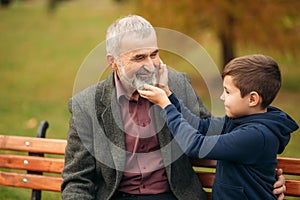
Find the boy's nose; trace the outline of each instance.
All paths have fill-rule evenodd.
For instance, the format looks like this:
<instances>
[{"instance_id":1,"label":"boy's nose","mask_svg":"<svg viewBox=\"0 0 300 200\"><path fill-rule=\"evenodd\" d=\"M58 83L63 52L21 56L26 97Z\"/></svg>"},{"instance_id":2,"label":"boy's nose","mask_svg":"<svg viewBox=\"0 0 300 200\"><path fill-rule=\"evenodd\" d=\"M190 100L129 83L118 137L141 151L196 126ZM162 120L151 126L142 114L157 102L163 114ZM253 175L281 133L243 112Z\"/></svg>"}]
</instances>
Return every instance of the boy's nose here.
<instances>
[{"instance_id":1,"label":"boy's nose","mask_svg":"<svg viewBox=\"0 0 300 200\"><path fill-rule=\"evenodd\" d=\"M221 100L224 101L225 101L225 97L224 92L223 92L220 97Z\"/></svg>"}]
</instances>

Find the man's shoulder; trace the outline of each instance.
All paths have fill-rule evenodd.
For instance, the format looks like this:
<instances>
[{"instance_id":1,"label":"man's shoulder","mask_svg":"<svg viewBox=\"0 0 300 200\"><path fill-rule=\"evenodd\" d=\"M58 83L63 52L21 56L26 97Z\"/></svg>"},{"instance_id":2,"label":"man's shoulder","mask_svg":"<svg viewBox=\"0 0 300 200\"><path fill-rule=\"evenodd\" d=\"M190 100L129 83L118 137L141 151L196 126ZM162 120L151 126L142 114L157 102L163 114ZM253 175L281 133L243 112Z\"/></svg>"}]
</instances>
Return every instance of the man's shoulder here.
<instances>
[{"instance_id":1,"label":"man's shoulder","mask_svg":"<svg viewBox=\"0 0 300 200\"><path fill-rule=\"evenodd\" d=\"M185 87L190 84L190 80L188 76L185 72L178 72L173 70L169 70L168 77L169 81L169 85L173 90L177 88L177 89L181 89Z\"/></svg>"},{"instance_id":2,"label":"man's shoulder","mask_svg":"<svg viewBox=\"0 0 300 200\"><path fill-rule=\"evenodd\" d=\"M187 76L188 75L184 72L180 72L170 69L168 69L169 74L168 72L169 79L170 78L174 78L172 77L177 78L186 78Z\"/></svg>"},{"instance_id":3,"label":"man's shoulder","mask_svg":"<svg viewBox=\"0 0 300 200\"><path fill-rule=\"evenodd\" d=\"M90 86L75 94L69 99L68 104L69 109L72 110L76 107L93 108L95 108L95 99L98 98L102 99L102 97L105 97L107 93L107 91L111 90L113 88L113 84L110 83L112 82L110 77L109 75L109 77Z\"/></svg>"},{"instance_id":4,"label":"man's shoulder","mask_svg":"<svg viewBox=\"0 0 300 200\"><path fill-rule=\"evenodd\" d=\"M97 91L102 91L104 87L110 87L113 85L111 84L110 84L112 80L112 75L111 75L105 79L102 80L86 88L81 91L80 91L72 96L72 99L85 99L90 98L90 97L95 95Z\"/></svg>"},{"instance_id":5,"label":"man's shoulder","mask_svg":"<svg viewBox=\"0 0 300 200\"><path fill-rule=\"evenodd\" d=\"M96 88L97 88L99 83L96 83L92 85L73 95L72 98L73 99L79 99L88 97L92 95L93 94L95 94Z\"/></svg>"}]
</instances>

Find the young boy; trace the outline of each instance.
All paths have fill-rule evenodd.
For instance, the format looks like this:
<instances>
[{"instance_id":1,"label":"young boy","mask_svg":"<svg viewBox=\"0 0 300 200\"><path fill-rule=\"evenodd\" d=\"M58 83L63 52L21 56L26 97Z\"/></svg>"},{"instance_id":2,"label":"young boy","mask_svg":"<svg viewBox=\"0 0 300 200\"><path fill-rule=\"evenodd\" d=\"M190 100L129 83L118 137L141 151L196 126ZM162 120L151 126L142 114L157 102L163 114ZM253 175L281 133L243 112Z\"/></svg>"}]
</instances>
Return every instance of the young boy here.
<instances>
[{"instance_id":1,"label":"young boy","mask_svg":"<svg viewBox=\"0 0 300 200\"><path fill-rule=\"evenodd\" d=\"M213 118L201 119L191 113L173 93L169 90L168 86L162 86L163 90L159 88L147 85L144 90L139 91L141 96L148 99L159 106L164 109L163 115L170 130L178 143L188 156L199 157L218 160L213 188L213 199L278 199L272 192L275 179L277 162L276 157L278 153L282 153L290 138L290 133L298 129L297 123L285 113L277 108L269 106L276 96L281 86L281 75L277 64L271 57L262 55L250 55L234 59L226 65L222 74L224 91L221 98L224 102L226 114L223 118ZM212 131L216 131L215 135L210 136ZM217 129L221 129L219 134Z\"/></svg>"}]
</instances>

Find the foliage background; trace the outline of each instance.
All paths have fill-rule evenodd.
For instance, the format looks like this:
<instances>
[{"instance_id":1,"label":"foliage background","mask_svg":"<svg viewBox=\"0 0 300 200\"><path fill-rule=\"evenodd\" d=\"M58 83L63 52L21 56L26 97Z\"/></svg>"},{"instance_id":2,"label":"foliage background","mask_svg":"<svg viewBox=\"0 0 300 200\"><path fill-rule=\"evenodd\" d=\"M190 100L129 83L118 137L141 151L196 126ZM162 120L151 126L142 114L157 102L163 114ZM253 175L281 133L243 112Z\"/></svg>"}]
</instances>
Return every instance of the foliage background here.
<instances>
[{"instance_id":1,"label":"foliage background","mask_svg":"<svg viewBox=\"0 0 300 200\"><path fill-rule=\"evenodd\" d=\"M67 101L72 95L73 84L78 70L82 62L92 49L105 40L105 32L110 23L117 18L137 11L134 4L126 3L116 3L110 0L76 0L63 2L51 13L47 6L47 1L30 0L24 1L15 1L7 8L0 8L0 29L1 33L0 44L0 134L35 136L40 121L47 120L50 124L47 134L47 138L66 138L68 127L69 114L67 108ZM273 56L278 62L281 67L283 78L283 88L273 104L286 111L300 123L300 115L298 105L300 101L300 88L299 84L300 72L300 58L294 57L288 54L283 54L268 48L248 47L238 44L237 56L252 53L263 53ZM182 61L178 62L176 57L167 58L162 52L165 62L181 71L185 71L190 74L193 85L208 107L210 107L210 102L206 87L200 76L196 76L192 68ZM210 31L206 31L193 36L209 53L221 69L220 45L215 35ZM30 199L30 191L25 189L0 187L0 199ZM282 156L300 157L300 148L298 144L300 138L299 131L292 135L291 141ZM43 192L43 199L60 199L59 193ZM156 21L155 26L161 26ZM300 46L295 46L298 50Z\"/></svg>"}]
</instances>

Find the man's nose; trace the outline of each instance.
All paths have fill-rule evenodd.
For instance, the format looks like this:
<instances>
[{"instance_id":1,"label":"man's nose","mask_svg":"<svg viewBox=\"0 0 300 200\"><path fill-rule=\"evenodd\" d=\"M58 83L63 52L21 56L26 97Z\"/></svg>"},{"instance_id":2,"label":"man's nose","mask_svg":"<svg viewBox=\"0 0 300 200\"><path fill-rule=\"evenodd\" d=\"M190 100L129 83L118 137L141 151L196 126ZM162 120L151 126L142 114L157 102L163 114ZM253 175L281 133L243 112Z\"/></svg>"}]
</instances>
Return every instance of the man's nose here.
<instances>
[{"instance_id":1,"label":"man's nose","mask_svg":"<svg viewBox=\"0 0 300 200\"><path fill-rule=\"evenodd\" d=\"M144 67L147 71L152 72L156 71L155 70L155 65L154 61L150 58L149 57L145 63L144 62Z\"/></svg>"}]
</instances>

